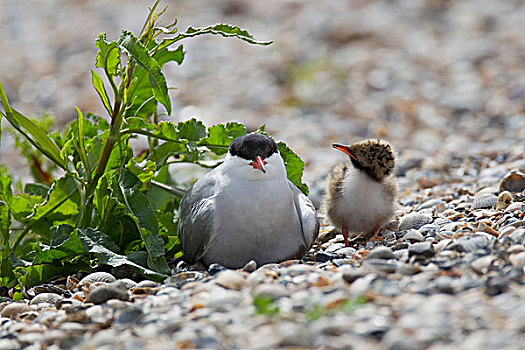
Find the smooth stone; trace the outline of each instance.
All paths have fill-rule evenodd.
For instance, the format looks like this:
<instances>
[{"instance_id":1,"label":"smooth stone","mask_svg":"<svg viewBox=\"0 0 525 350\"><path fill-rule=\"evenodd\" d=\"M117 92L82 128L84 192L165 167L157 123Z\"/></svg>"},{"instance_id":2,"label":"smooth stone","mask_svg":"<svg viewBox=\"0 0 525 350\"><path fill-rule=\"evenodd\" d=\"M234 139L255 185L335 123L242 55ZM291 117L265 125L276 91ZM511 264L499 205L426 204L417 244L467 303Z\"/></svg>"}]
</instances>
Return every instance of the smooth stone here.
<instances>
[{"instance_id":1,"label":"smooth stone","mask_svg":"<svg viewBox=\"0 0 525 350\"><path fill-rule=\"evenodd\" d=\"M425 224L418 229L418 231L424 235L426 235L429 233L431 233L439 230L439 226L434 224Z\"/></svg>"},{"instance_id":2,"label":"smooth stone","mask_svg":"<svg viewBox=\"0 0 525 350\"><path fill-rule=\"evenodd\" d=\"M274 300L279 298L288 296L289 292L285 286L279 283L264 283L259 285L254 289L253 294L254 297L266 297Z\"/></svg>"},{"instance_id":3,"label":"smooth stone","mask_svg":"<svg viewBox=\"0 0 525 350\"><path fill-rule=\"evenodd\" d=\"M525 239L525 228L519 228L510 233L508 237L513 241L516 242L523 242Z\"/></svg>"},{"instance_id":4,"label":"smooth stone","mask_svg":"<svg viewBox=\"0 0 525 350\"><path fill-rule=\"evenodd\" d=\"M216 276L216 283L227 289L240 290L248 284L243 274L232 270L227 270L219 272Z\"/></svg>"},{"instance_id":5,"label":"smooth stone","mask_svg":"<svg viewBox=\"0 0 525 350\"><path fill-rule=\"evenodd\" d=\"M213 309L224 309L225 306L233 306L237 305L241 303L243 299L239 291L223 289L219 289L211 292L207 299L205 303L206 306Z\"/></svg>"},{"instance_id":6,"label":"smooth stone","mask_svg":"<svg viewBox=\"0 0 525 350\"><path fill-rule=\"evenodd\" d=\"M417 207L416 208L417 211L424 209L432 208L436 206L437 205L445 203L443 200L435 199L432 199L428 200Z\"/></svg>"},{"instance_id":7,"label":"smooth stone","mask_svg":"<svg viewBox=\"0 0 525 350\"><path fill-rule=\"evenodd\" d=\"M365 258L365 260L370 259L397 259L396 255L393 252L390 248L383 246L378 246L370 251L368 255Z\"/></svg>"},{"instance_id":8,"label":"smooth stone","mask_svg":"<svg viewBox=\"0 0 525 350\"><path fill-rule=\"evenodd\" d=\"M471 262L471 267L477 272L482 273L486 273L491 265L495 258L494 257L490 255L486 255L476 259L475 260Z\"/></svg>"},{"instance_id":9,"label":"smooth stone","mask_svg":"<svg viewBox=\"0 0 525 350\"><path fill-rule=\"evenodd\" d=\"M451 244L444 249L450 250L454 250L460 252L471 252L475 251L479 249L488 249L491 244L490 240L484 236L480 235L473 236L465 236L461 237Z\"/></svg>"},{"instance_id":10,"label":"smooth stone","mask_svg":"<svg viewBox=\"0 0 525 350\"><path fill-rule=\"evenodd\" d=\"M368 272L364 269L360 269L354 268L352 270L345 272L344 272L342 277L344 281L345 281L351 284L352 283L358 279L366 275L367 273Z\"/></svg>"},{"instance_id":11,"label":"smooth stone","mask_svg":"<svg viewBox=\"0 0 525 350\"><path fill-rule=\"evenodd\" d=\"M411 245L408 249L409 257L423 258L424 259L429 258L435 255L435 251L431 243L429 242L424 242L420 243L415 243Z\"/></svg>"},{"instance_id":12,"label":"smooth stone","mask_svg":"<svg viewBox=\"0 0 525 350\"><path fill-rule=\"evenodd\" d=\"M10 304L9 304L2 309L1 316L7 318L14 319L21 314L29 311L34 310L28 304L21 302L15 302Z\"/></svg>"},{"instance_id":13,"label":"smooth stone","mask_svg":"<svg viewBox=\"0 0 525 350\"><path fill-rule=\"evenodd\" d=\"M411 229L413 230L410 230L403 236L404 240L409 241L421 242L425 240L424 236L417 230Z\"/></svg>"},{"instance_id":14,"label":"smooth stone","mask_svg":"<svg viewBox=\"0 0 525 350\"><path fill-rule=\"evenodd\" d=\"M249 262L245 264L241 270L249 273L254 272L257 268L257 264L254 260L250 260Z\"/></svg>"},{"instance_id":15,"label":"smooth stone","mask_svg":"<svg viewBox=\"0 0 525 350\"><path fill-rule=\"evenodd\" d=\"M130 296L126 288L125 284L117 281L106 285L102 285L94 289L88 294L88 298L89 302L96 304L100 304L105 302L111 299L117 299L125 301L129 301Z\"/></svg>"},{"instance_id":16,"label":"smooth stone","mask_svg":"<svg viewBox=\"0 0 525 350\"><path fill-rule=\"evenodd\" d=\"M157 282L150 280L144 280L137 283L136 288L155 288L160 286L161 285ZM123 282L126 287L127 289L127 283Z\"/></svg>"},{"instance_id":17,"label":"smooth stone","mask_svg":"<svg viewBox=\"0 0 525 350\"><path fill-rule=\"evenodd\" d=\"M318 252L315 256L315 261L318 262L324 263L340 257L340 255L336 253L332 252L324 251L320 251L322 252Z\"/></svg>"},{"instance_id":18,"label":"smooth stone","mask_svg":"<svg viewBox=\"0 0 525 350\"><path fill-rule=\"evenodd\" d=\"M525 252L518 252L520 253L512 254L509 257L509 261L516 267L520 268L525 267Z\"/></svg>"},{"instance_id":19,"label":"smooth stone","mask_svg":"<svg viewBox=\"0 0 525 350\"><path fill-rule=\"evenodd\" d=\"M362 264L363 268L373 271L389 273L395 273L398 267L398 264L397 260L391 259L365 259Z\"/></svg>"},{"instance_id":20,"label":"smooth stone","mask_svg":"<svg viewBox=\"0 0 525 350\"><path fill-rule=\"evenodd\" d=\"M344 247L334 252L340 256L346 257L349 258L353 256L356 252L357 251L355 248L349 247Z\"/></svg>"},{"instance_id":21,"label":"smooth stone","mask_svg":"<svg viewBox=\"0 0 525 350\"><path fill-rule=\"evenodd\" d=\"M515 203L511 203L505 210L505 212L509 212L520 211L522 212L525 211L525 203L521 202L513 202Z\"/></svg>"}]
</instances>

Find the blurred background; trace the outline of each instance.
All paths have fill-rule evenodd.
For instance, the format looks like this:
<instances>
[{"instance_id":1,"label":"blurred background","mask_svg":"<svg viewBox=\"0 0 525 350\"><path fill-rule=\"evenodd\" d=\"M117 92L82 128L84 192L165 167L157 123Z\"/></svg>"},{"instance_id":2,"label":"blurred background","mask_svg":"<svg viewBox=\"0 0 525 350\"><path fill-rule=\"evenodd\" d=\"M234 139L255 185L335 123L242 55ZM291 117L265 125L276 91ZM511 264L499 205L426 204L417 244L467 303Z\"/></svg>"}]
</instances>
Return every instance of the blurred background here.
<instances>
[{"instance_id":1,"label":"blurred background","mask_svg":"<svg viewBox=\"0 0 525 350\"><path fill-rule=\"evenodd\" d=\"M209 125L232 120L244 123L253 128L266 123L266 130L278 139L287 142L306 162L306 182L315 181L325 175L334 163L346 158L329 146L334 142L348 143L367 137L385 138L393 143L401 157L400 166L431 159L438 162L444 155L503 151L523 156L525 133L525 2L516 0L471 0L457 1L435 0L325 0L311 1L289 0L246 1L236 0L181 0L163 2L169 5L164 21L166 25L175 17L179 19L179 30L184 31L189 26L204 26L220 22L233 24L248 30L256 39L275 41L270 47L253 46L235 39L207 36L184 40L186 58L182 66L166 65L166 74L174 107L170 119L177 121L195 117ZM104 110L91 84L90 69L94 67L96 51L94 41L100 32L106 32L110 40L117 39L122 28L138 33L153 1L127 0L1 0L0 5L0 79L13 105L25 114L35 116L47 111L56 117L59 127L75 117L74 107L104 115ZM11 141L3 131L0 155L0 163L24 171Z\"/></svg>"}]
</instances>

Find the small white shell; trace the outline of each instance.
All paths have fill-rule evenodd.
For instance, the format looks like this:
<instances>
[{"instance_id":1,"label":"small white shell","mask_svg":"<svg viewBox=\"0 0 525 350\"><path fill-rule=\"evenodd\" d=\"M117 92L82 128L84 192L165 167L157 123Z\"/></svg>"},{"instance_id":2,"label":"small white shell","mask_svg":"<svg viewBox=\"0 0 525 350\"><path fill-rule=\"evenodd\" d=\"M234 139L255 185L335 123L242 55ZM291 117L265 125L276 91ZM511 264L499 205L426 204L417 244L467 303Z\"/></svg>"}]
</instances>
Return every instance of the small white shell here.
<instances>
[{"instance_id":1,"label":"small white shell","mask_svg":"<svg viewBox=\"0 0 525 350\"><path fill-rule=\"evenodd\" d=\"M508 191L502 191L498 196L497 200L496 209L500 210L504 210L506 208L512 203L513 199L512 194Z\"/></svg>"},{"instance_id":2,"label":"small white shell","mask_svg":"<svg viewBox=\"0 0 525 350\"><path fill-rule=\"evenodd\" d=\"M112 275L108 273L104 272L96 272L90 274L86 276L81 280L79 284L82 285L88 283L102 282L106 283L110 283L116 281L116 278Z\"/></svg>"},{"instance_id":3,"label":"small white shell","mask_svg":"<svg viewBox=\"0 0 525 350\"><path fill-rule=\"evenodd\" d=\"M492 194L488 193L483 193L475 196L473 200L472 207L470 208L475 209L486 208L490 208L494 207L497 203L498 199L498 197Z\"/></svg>"},{"instance_id":4,"label":"small white shell","mask_svg":"<svg viewBox=\"0 0 525 350\"><path fill-rule=\"evenodd\" d=\"M407 215L406 215L400 219L399 230L400 231L408 230L413 229L418 229L422 226L424 225L432 222L432 218L430 216L419 213L414 212Z\"/></svg>"},{"instance_id":5,"label":"small white shell","mask_svg":"<svg viewBox=\"0 0 525 350\"><path fill-rule=\"evenodd\" d=\"M42 293L37 295L31 300L30 305L40 304L45 303L55 305L56 302L60 300L64 299L64 297L60 295L53 293Z\"/></svg>"}]
</instances>

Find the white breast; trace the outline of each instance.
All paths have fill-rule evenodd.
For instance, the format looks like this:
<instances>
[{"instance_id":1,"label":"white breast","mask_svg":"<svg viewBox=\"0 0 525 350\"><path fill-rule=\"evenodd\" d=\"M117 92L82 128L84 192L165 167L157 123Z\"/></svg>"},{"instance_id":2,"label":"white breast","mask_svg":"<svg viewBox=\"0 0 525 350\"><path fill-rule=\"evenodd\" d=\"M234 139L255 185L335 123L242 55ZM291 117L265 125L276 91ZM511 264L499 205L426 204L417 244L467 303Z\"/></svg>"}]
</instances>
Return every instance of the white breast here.
<instances>
[{"instance_id":1,"label":"white breast","mask_svg":"<svg viewBox=\"0 0 525 350\"><path fill-rule=\"evenodd\" d=\"M344 218L345 224L350 232L358 233L363 232L367 233L372 231L377 224L383 224L383 222L393 215L393 200L391 195L385 189L382 183L372 179L363 172L353 167L349 167L343 182L342 188L343 194L336 205L337 215Z\"/></svg>"}]
</instances>

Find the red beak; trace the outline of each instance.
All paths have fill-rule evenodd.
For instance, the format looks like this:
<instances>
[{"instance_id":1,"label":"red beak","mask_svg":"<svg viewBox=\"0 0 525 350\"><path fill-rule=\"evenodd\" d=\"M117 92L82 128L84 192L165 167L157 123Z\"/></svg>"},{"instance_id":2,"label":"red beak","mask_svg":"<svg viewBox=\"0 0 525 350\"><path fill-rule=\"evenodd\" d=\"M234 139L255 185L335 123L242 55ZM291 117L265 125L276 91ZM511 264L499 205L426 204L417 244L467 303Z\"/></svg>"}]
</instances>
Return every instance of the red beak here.
<instances>
[{"instance_id":1,"label":"red beak","mask_svg":"<svg viewBox=\"0 0 525 350\"><path fill-rule=\"evenodd\" d=\"M262 156L257 156L256 161L251 162L250 165L252 165L254 169L257 169L263 172L264 173L266 173L265 166L265 164L268 164L260 157Z\"/></svg>"},{"instance_id":2,"label":"red beak","mask_svg":"<svg viewBox=\"0 0 525 350\"><path fill-rule=\"evenodd\" d=\"M356 161L357 161L357 158L349 151L349 147L345 145L337 144L332 144L333 148L334 148L343 152L347 154L348 156Z\"/></svg>"}]
</instances>

